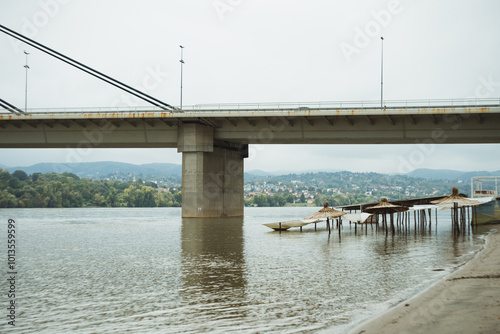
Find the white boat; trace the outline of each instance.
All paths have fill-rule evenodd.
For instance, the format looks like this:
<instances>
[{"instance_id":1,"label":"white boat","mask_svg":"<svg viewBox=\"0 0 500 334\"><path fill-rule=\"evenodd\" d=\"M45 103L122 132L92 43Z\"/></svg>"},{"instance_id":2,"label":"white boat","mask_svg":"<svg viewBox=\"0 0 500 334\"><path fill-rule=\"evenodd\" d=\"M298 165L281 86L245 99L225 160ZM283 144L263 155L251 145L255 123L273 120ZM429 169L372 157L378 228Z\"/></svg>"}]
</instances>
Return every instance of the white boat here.
<instances>
[{"instance_id":1,"label":"white boat","mask_svg":"<svg viewBox=\"0 0 500 334\"><path fill-rule=\"evenodd\" d=\"M500 199L499 190L500 176L484 176L482 177L472 177L471 182L471 199L478 200L485 203L476 206L476 214L474 218L475 224L483 224L500 223Z\"/></svg>"}]
</instances>

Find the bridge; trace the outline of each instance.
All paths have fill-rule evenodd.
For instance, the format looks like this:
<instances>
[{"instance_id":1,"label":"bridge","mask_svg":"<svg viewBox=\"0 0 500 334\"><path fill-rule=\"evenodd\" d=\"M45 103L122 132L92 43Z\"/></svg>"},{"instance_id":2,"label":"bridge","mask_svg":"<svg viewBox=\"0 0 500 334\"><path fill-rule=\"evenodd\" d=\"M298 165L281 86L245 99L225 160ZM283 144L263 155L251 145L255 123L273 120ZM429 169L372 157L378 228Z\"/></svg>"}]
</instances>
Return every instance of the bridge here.
<instances>
[{"instance_id":1,"label":"bridge","mask_svg":"<svg viewBox=\"0 0 500 334\"><path fill-rule=\"evenodd\" d=\"M1 32L50 56L149 103L152 107L129 109L109 108L53 109L21 109L0 98L0 125L0 148L69 148L67 163L80 161L83 151L94 148L175 148L182 153L182 217L243 216L243 161L248 155L248 144L353 144L438 143L500 143L500 99L423 100L409 101L379 101L198 105L179 108L157 99L13 30L0 24Z\"/></svg>"},{"instance_id":2,"label":"bridge","mask_svg":"<svg viewBox=\"0 0 500 334\"><path fill-rule=\"evenodd\" d=\"M129 109L113 108L49 109L31 109L24 112L14 112L0 109L0 148L70 148L67 163L78 162L78 151L96 148L175 148L182 153L182 217L218 217L243 215L243 161L248 155L248 145L255 144L386 144L443 143L500 143L500 99L462 99L449 100L385 101L384 107L380 108L380 101L345 102L283 103L195 105L169 111L154 107Z\"/></svg>"}]
</instances>

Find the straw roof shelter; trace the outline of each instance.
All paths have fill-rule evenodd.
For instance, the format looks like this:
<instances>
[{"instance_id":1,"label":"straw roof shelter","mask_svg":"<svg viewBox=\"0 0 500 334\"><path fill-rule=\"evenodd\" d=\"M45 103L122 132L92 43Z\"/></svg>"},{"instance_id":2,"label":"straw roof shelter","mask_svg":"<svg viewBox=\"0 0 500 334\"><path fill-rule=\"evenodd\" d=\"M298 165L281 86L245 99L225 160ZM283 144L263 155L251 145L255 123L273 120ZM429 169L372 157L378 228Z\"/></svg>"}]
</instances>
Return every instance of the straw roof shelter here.
<instances>
[{"instance_id":1,"label":"straw roof shelter","mask_svg":"<svg viewBox=\"0 0 500 334\"><path fill-rule=\"evenodd\" d=\"M409 208L405 206L395 205L388 202L387 198L382 198L380 203L374 206L363 209L363 213L364 212L375 214L392 214L394 213L408 211Z\"/></svg>"},{"instance_id":2,"label":"straw roof shelter","mask_svg":"<svg viewBox=\"0 0 500 334\"><path fill-rule=\"evenodd\" d=\"M409 207L392 204L388 202L387 198L382 198L380 203L374 206L370 207L364 209L363 212L371 213L377 215L382 215L382 223L386 231L386 236L388 233L387 222L386 218L386 214L390 214L390 218L391 230L393 235L395 234L394 219L394 213L409 211Z\"/></svg>"},{"instance_id":3,"label":"straw roof shelter","mask_svg":"<svg viewBox=\"0 0 500 334\"><path fill-rule=\"evenodd\" d=\"M480 204L480 202L479 201L467 199L463 197L458 194L458 188L454 187L452 189L452 194L444 198L437 200L431 202L431 203L436 204L456 204L464 206L469 205L473 205Z\"/></svg>"},{"instance_id":4,"label":"straw roof shelter","mask_svg":"<svg viewBox=\"0 0 500 334\"><path fill-rule=\"evenodd\" d=\"M467 200L470 201L475 201L478 203L474 204L469 203L465 204L458 204L458 207L477 206L482 204L487 203L494 200L494 198L492 197L483 197L479 198L475 198L474 200ZM436 207L440 207L442 209L440 210L453 209L454 207L454 203L443 203L441 204L437 204Z\"/></svg>"},{"instance_id":5,"label":"straw roof shelter","mask_svg":"<svg viewBox=\"0 0 500 334\"><path fill-rule=\"evenodd\" d=\"M454 187L452 189L452 194L446 197L439 200L432 201L431 203L446 207L453 205L453 208L451 208L453 211L452 220L452 224L454 233L460 234L459 212L459 207L475 206L481 202L464 198L458 194L458 188Z\"/></svg>"},{"instance_id":6,"label":"straw roof shelter","mask_svg":"<svg viewBox=\"0 0 500 334\"><path fill-rule=\"evenodd\" d=\"M309 219L328 218L337 218L346 214L347 214L347 212L336 210L332 208L329 207L329 203L325 202L323 208L317 212L307 217L305 217L305 219Z\"/></svg>"}]
</instances>

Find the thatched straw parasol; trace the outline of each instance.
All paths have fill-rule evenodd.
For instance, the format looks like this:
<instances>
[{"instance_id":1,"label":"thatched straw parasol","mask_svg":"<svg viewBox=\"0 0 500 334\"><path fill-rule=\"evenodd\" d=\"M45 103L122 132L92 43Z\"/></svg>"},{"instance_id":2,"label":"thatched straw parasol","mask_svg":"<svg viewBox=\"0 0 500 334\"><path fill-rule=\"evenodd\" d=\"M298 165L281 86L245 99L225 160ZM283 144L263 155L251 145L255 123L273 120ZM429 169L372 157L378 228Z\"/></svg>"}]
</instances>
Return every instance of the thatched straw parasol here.
<instances>
[{"instance_id":1,"label":"thatched straw parasol","mask_svg":"<svg viewBox=\"0 0 500 334\"><path fill-rule=\"evenodd\" d=\"M395 205L388 202L387 198L382 198L380 203L374 206L366 208L362 211L365 212L375 214L390 214L400 212L408 211L409 208L405 206Z\"/></svg>"},{"instance_id":2,"label":"thatched straw parasol","mask_svg":"<svg viewBox=\"0 0 500 334\"><path fill-rule=\"evenodd\" d=\"M327 227L329 231L331 234L331 230L329 222L329 218L337 218L346 214L347 214L347 212L336 210L332 208L329 207L329 203L325 202L323 208L317 212L305 218L306 219L315 219L326 218ZM340 227L339 229L339 236L340 234Z\"/></svg>"},{"instance_id":3,"label":"thatched straw parasol","mask_svg":"<svg viewBox=\"0 0 500 334\"><path fill-rule=\"evenodd\" d=\"M453 205L452 225L454 232L460 234L459 217L458 211L459 207L473 206L481 203L475 200L472 200L464 198L458 194L459 190L455 186L452 189L452 194L446 197L439 200L432 201L431 203L436 204L439 206L445 206L445 207Z\"/></svg>"},{"instance_id":4,"label":"thatched straw parasol","mask_svg":"<svg viewBox=\"0 0 500 334\"><path fill-rule=\"evenodd\" d=\"M467 199L463 197L458 194L459 190L455 187L453 187L452 190L452 194L439 200L431 201L431 203L436 204L454 204L456 203L460 205L473 205L480 204L480 202L479 201Z\"/></svg>"},{"instance_id":5,"label":"thatched straw parasol","mask_svg":"<svg viewBox=\"0 0 500 334\"><path fill-rule=\"evenodd\" d=\"M344 215L348 213L347 212L336 210L332 208L329 207L329 203L325 202L323 208L317 212L307 217L305 217L305 219L309 219L328 218L336 218Z\"/></svg>"},{"instance_id":6,"label":"thatched straw parasol","mask_svg":"<svg viewBox=\"0 0 500 334\"><path fill-rule=\"evenodd\" d=\"M381 214L383 218L382 221L385 226L387 236L388 232L386 217L386 214L390 214L391 231L393 235L395 234L394 221L393 213L409 211L409 208L405 206L395 205L388 202L387 198L382 198L380 203L374 206L370 207L364 209L363 212L371 213L376 215Z\"/></svg>"}]
</instances>

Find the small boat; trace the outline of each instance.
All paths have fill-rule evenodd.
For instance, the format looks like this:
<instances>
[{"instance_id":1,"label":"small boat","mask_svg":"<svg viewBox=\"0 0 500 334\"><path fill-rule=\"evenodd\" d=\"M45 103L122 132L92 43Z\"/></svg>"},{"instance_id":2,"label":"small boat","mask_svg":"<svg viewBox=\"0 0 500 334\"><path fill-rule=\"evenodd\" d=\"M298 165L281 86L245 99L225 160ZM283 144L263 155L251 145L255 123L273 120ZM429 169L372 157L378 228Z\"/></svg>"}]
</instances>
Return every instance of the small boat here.
<instances>
[{"instance_id":1,"label":"small boat","mask_svg":"<svg viewBox=\"0 0 500 334\"><path fill-rule=\"evenodd\" d=\"M484 224L500 223L500 196L498 187L500 180L500 176L487 176L485 177L472 177L471 182L471 199L479 200L484 203L476 206L476 214L474 218L474 223L479 225Z\"/></svg>"}]
</instances>

